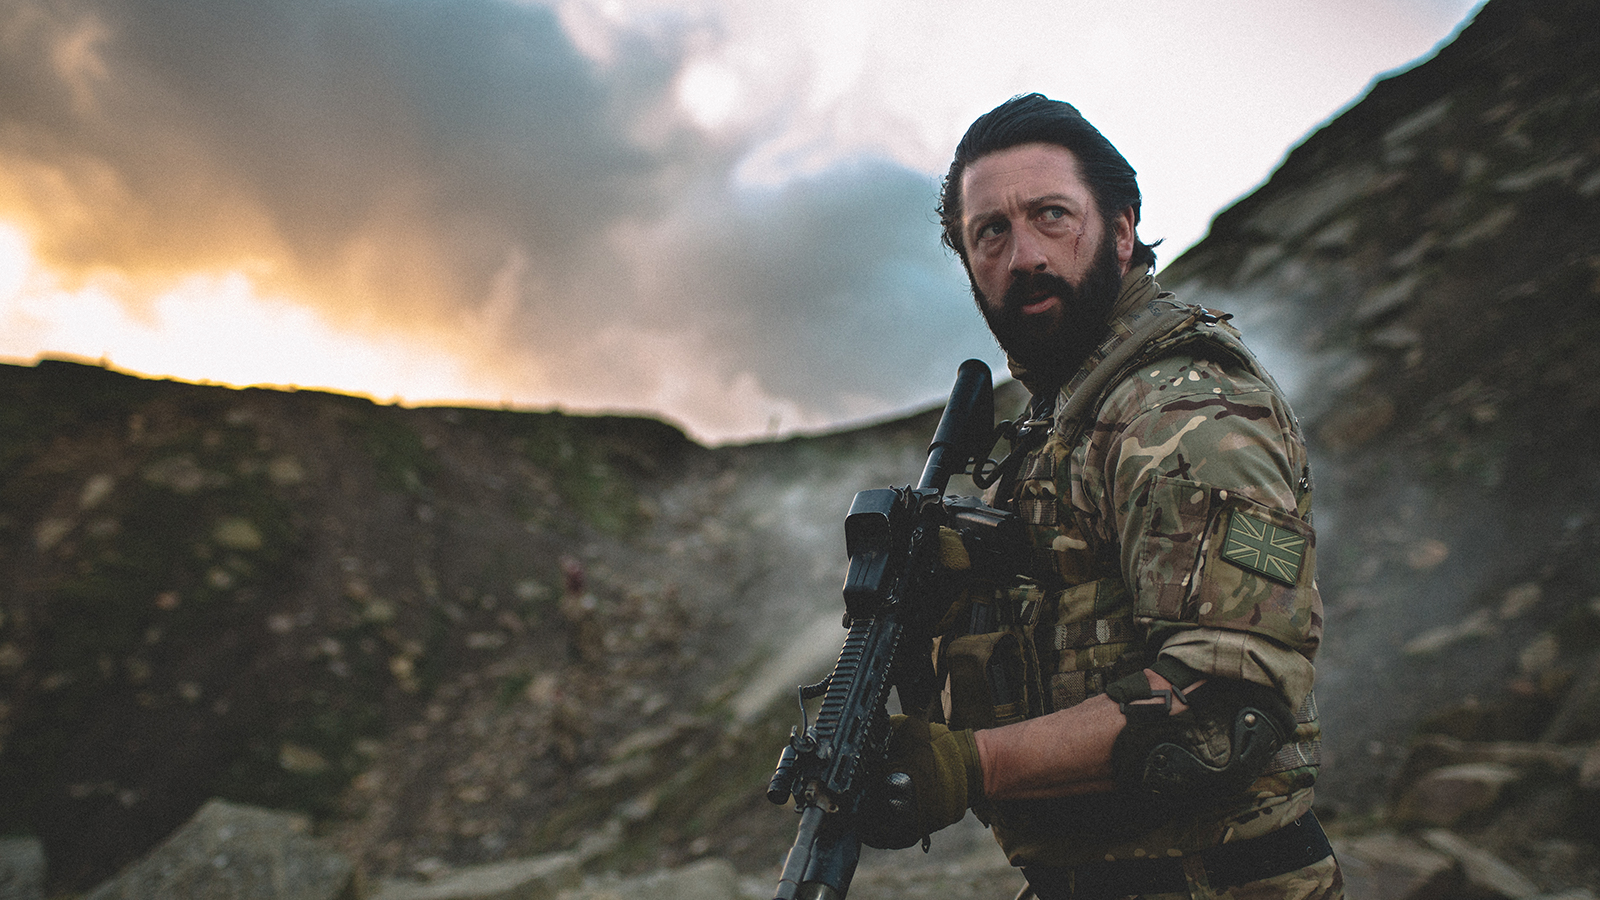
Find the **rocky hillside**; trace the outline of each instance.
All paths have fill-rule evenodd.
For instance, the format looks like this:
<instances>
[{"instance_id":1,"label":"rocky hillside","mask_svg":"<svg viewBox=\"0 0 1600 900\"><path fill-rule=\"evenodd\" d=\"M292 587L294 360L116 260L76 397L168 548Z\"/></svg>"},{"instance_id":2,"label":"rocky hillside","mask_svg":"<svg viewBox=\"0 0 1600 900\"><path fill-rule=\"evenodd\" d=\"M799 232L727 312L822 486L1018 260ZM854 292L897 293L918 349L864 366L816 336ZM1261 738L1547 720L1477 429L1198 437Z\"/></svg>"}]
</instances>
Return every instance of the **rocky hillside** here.
<instances>
[{"instance_id":1,"label":"rocky hillside","mask_svg":"<svg viewBox=\"0 0 1600 900\"><path fill-rule=\"evenodd\" d=\"M52 891L85 890L143 853L213 797L306 813L370 882L583 847L592 871L634 873L714 855L757 881L774 871L795 823L759 796L794 711L792 686L821 672L838 648L843 513L855 490L914 481L936 413L828 436L710 450L653 420L468 409L405 409L327 393L244 390L143 380L76 363L0 366L0 835L37 835L46 848ZM1524 881L1472 889L1493 897L1600 884L1594 829L1600 738L1600 415L1583 373L1600 368L1600 50L1579 23L1596 20L1597 2L1492 0L1438 57L1391 79L1291 152L1268 183L1217 218L1209 236L1160 275L1181 297L1231 312L1293 396L1314 444L1327 642L1318 663L1327 747L1319 798L1372 896L1454 896L1480 850L1511 861ZM912 896L928 874L997 894L1008 878L979 833L961 832L935 867L917 854L870 858L855 896Z\"/></svg>"},{"instance_id":2,"label":"rocky hillside","mask_svg":"<svg viewBox=\"0 0 1600 900\"><path fill-rule=\"evenodd\" d=\"M1363 804L1394 774L1412 725L1450 709L1451 730L1514 737L1595 738L1599 722L1569 715L1550 726L1563 686L1595 664L1600 537L1600 400L1582 386L1600 362L1600 43L1576 22L1595 21L1595 2L1489 2L1458 38L1426 63L1375 85L1365 99L1292 151L1267 185L1218 216L1205 240L1163 272L1162 282L1195 301L1236 312L1247 334L1273 357L1313 438L1320 478L1317 507L1328 640L1319 666L1330 776L1320 792L1327 802ZM1516 699L1500 703L1509 682Z\"/></svg>"},{"instance_id":3,"label":"rocky hillside","mask_svg":"<svg viewBox=\"0 0 1600 900\"><path fill-rule=\"evenodd\" d=\"M714 837L719 852L766 865L791 825L759 793L795 711L772 701L824 668L837 651L843 512L858 487L914 480L935 413L847 434L709 451L654 420L462 409L402 409L329 393L244 390L144 380L73 362L45 361L33 367L0 366L0 831L42 838L57 888L89 887L172 831L211 796L311 813L375 877L417 865L473 862L564 848L605 829L621 837L612 864L637 867L707 853Z\"/></svg>"}]
</instances>

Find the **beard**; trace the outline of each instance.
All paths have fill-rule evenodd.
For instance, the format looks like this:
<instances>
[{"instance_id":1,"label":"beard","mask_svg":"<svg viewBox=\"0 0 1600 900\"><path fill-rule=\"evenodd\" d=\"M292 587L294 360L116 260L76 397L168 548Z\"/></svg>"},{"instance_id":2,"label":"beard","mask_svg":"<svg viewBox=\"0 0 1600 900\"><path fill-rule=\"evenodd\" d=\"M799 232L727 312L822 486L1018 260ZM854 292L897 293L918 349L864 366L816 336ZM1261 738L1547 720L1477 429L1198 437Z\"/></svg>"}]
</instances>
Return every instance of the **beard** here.
<instances>
[{"instance_id":1,"label":"beard","mask_svg":"<svg viewBox=\"0 0 1600 900\"><path fill-rule=\"evenodd\" d=\"M993 306L973 281L972 288L977 304L992 333L1008 357L1040 381L1064 381L1101 342L1109 329L1108 317L1120 294L1123 277L1115 248L1115 234L1109 227L1103 235L1093 264L1076 286L1054 273L1025 273L1015 277L998 304ZM1041 296L1055 295L1060 301L1057 307L1045 314L1027 316L1021 309Z\"/></svg>"}]
</instances>

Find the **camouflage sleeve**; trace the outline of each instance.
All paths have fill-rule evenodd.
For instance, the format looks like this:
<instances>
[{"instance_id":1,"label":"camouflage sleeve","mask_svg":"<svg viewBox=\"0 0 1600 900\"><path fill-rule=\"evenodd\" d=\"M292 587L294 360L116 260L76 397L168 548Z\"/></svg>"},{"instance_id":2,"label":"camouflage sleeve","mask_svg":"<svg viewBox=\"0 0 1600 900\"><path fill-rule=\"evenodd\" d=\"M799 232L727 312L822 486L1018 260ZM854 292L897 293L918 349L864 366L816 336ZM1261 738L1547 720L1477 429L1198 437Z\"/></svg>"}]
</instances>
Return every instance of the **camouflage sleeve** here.
<instances>
[{"instance_id":1,"label":"camouflage sleeve","mask_svg":"<svg viewBox=\"0 0 1600 900\"><path fill-rule=\"evenodd\" d=\"M1305 451L1285 402L1266 384L1238 365L1190 355L1170 357L1143 367L1109 396L1092 439L1085 479L1098 478L1102 517L1118 547L1123 577L1134 593L1135 616L1150 627L1163 652L1205 673L1278 687L1294 708L1311 688L1312 661L1321 634L1321 607L1314 580L1314 533L1301 516L1297 485L1305 464Z\"/></svg>"}]
</instances>

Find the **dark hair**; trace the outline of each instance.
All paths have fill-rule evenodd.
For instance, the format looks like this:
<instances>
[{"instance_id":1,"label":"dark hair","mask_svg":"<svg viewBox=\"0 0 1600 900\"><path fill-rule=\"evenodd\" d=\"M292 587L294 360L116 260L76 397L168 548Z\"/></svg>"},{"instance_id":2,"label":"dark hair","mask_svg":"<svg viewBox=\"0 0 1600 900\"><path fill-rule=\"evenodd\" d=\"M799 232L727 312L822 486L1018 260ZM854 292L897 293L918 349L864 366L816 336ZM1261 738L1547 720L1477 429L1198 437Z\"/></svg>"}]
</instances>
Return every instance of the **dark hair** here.
<instances>
[{"instance_id":1,"label":"dark hair","mask_svg":"<svg viewBox=\"0 0 1600 900\"><path fill-rule=\"evenodd\" d=\"M1141 201L1135 171L1116 148L1070 104L1035 93L1014 97L975 120L959 143L942 188L938 210L943 228L943 242L966 263L967 258L960 230L962 214L961 180L966 166L985 155L1029 143L1045 143L1063 146L1075 155L1083 178L1095 197L1103 220L1109 222L1123 209L1132 207L1135 227L1139 222ZM1136 233L1130 266L1153 267L1155 260L1154 245L1141 242Z\"/></svg>"}]
</instances>

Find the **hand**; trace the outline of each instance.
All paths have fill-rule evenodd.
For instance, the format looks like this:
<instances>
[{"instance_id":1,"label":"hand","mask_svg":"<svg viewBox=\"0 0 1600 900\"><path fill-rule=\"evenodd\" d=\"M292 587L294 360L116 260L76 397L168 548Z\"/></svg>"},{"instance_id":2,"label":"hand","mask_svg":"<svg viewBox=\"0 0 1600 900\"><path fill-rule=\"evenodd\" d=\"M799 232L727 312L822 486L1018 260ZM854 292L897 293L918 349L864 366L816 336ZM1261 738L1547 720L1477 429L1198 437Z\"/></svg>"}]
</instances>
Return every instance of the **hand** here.
<instances>
[{"instance_id":1,"label":"hand","mask_svg":"<svg viewBox=\"0 0 1600 900\"><path fill-rule=\"evenodd\" d=\"M983 775L971 730L952 731L942 724L930 724L920 719L900 715L891 718L891 736L885 766L870 783L861 808L858 826L862 843L881 849L900 849L911 846L930 834L959 821L968 809L983 803Z\"/></svg>"}]
</instances>

